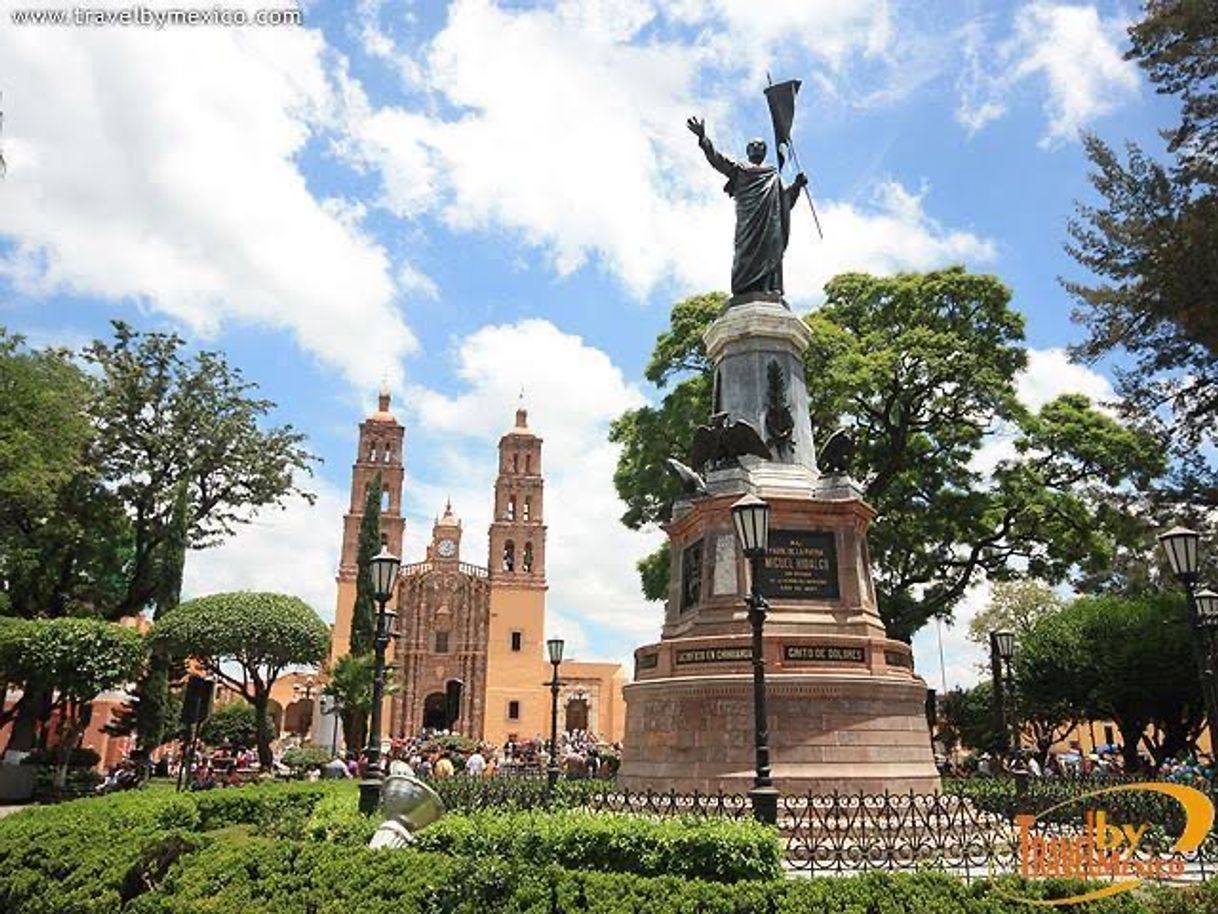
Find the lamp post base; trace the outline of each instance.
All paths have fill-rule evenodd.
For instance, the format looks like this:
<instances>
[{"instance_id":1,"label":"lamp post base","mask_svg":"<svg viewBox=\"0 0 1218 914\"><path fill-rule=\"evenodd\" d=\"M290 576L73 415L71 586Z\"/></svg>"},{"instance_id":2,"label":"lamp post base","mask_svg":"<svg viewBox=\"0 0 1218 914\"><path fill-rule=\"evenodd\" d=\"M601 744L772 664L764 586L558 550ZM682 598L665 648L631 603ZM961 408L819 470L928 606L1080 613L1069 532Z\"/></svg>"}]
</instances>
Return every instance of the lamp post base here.
<instances>
[{"instance_id":1,"label":"lamp post base","mask_svg":"<svg viewBox=\"0 0 1218 914\"><path fill-rule=\"evenodd\" d=\"M381 801L382 781L380 777L367 777L360 782L359 789L359 811L363 814L369 816L375 813Z\"/></svg>"},{"instance_id":2,"label":"lamp post base","mask_svg":"<svg viewBox=\"0 0 1218 914\"><path fill-rule=\"evenodd\" d=\"M767 825L776 825L778 808L779 792L774 786L755 786L748 794L750 801L754 819Z\"/></svg>"}]
</instances>

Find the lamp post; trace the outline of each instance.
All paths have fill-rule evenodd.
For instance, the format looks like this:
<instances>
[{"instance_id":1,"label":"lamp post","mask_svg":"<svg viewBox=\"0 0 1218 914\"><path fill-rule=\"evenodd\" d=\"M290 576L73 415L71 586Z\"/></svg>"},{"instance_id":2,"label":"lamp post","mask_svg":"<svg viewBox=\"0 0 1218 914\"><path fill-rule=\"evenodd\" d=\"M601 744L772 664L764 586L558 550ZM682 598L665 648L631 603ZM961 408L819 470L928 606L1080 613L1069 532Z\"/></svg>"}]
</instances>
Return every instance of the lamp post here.
<instances>
[{"instance_id":1,"label":"lamp post","mask_svg":"<svg viewBox=\"0 0 1218 914\"><path fill-rule=\"evenodd\" d=\"M745 602L748 608L748 617L752 630L752 646L755 766L754 786L749 795L755 820L775 826L777 819L778 792L772 784L769 753L766 703L765 669L763 651L763 627L769 606L761 592L762 563L768 549L769 505L753 494L747 494L734 503L731 510L736 534L742 550L750 565L750 590Z\"/></svg>"},{"instance_id":2,"label":"lamp post","mask_svg":"<svg viewBox=\"0 0 1218 914\"><path fill-rule=\"evenodd\" d=\"M1206 629L1210 613L1218 609L1218 598L1209 590L1199 590L1199 552L1200 534L1182 526L1176 526L1159 535L1158 539L1167 557L1172 571L1186 591L1191 626L1198 637L1194 641L1194 657L1201 684L1211 742L1211 755L1215 756L1215 727L1218 723L1218 708L1215 700L1212 661L1206 637ZM1202 615L1203 603L1206 615Z\"/></svg>"},{"instance_id":3,"label":"lamp post","mask_svg":"<svg viewBox=\"0 0 1218 914\"><path fill-rule=\"evenodd\" d=\"M400 559L384 548L369 561L369 569L374 597L378 605L374 643L374 673L371 718L367 745L365 750L366 774L360 785L359 810L366 815L371 815L379 804L382 784L380 758L382 707L386 675L385 668L385 653L391 637L392 623L396 613L386 608L395 586Z\"/></svg>"},{"instance_id":4,"label":"lamp post","mask_svg":"<svg viewBox=\"0 0 1218 914\"><path fill-rule=\"evenodd\" d=\"M1001 741L999 748L1004 756L1013 748L1006 710L1006 686L1010 663L1013 656L1015 635L1008 631L991 631L989 635L991 654L991 668L994 702L993 709L995 731Z\"/></svg>"},{"instance_id":5,"label":"lamp post","mask_svg":"<svg viewBox=\"0 0 1218 914\"><path fill-rule=\"evenodd\" d=\"M559 675L559 668L562 661L564 649L564 643L562 639L553 638L546 641L548 659L552 666L553 674L549 683L551 694L551 723L550 756L547 771L547 788L551 796L559 776L557 732L558 699L560 686Z\"/></svg>"},{"instance_id":6,"label":"lamp post","mask_svg":"<svg viewBox=\"0 0 1218 914\"><path fill-rule=\"evenodd\" d=\"M1195 597L1197 607L1199 627L1202 641L1206 667L1203 673L1203 686L1206 690L1209 702L1218 708L1218 677L1215 670L1215 645L1218 640L1218 594L1208 588L1196 592ZM1213 735L1211 734L1211 755L1213 755Z\"/></svg>"}]
</instances>

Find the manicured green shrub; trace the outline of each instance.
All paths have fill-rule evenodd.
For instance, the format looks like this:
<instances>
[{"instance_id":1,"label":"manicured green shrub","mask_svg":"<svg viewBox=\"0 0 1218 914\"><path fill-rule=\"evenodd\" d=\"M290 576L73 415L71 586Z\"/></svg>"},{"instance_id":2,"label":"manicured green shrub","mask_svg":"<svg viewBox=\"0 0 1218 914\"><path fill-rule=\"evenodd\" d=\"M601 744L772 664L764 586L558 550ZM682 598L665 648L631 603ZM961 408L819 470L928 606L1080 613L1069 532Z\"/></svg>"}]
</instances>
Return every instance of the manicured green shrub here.
<instances>
[{"instance_id":1,"label":"manicured green shrub","mask_svg":"<svg viewBox=\"0 0 1218 914\"><path fill-rule=\"evenodd\" d=\"M333 788L320 782L283 784L270 783L238 788L226 788L191 794L199 813L201 830L210 830L245 824L253 825L260 833L271 836L300 837L307 819L319 801Z\"/></svg>"},{"instance_id":2,"label":"manicured green shrub","mask_svg":"<svg viewBox=\"0 0 1218 914\"><path fill-rule=\"evenodd\" d=\"M334 792L322 799L313 810L305 826L304 833L308 840L351 846L366 846L382 819L382 815L366 816L359 811L355 791Z\"/></svg>"},{"instance_id":3,"label":"manicured green shrub","mask_svg":"<svg viewBox=\"0 0 1218 914\"><path fill-rule=\"evenodd\" d=\"M776 877L781 871L781 849L772 830L751 821L675 818L653 818L637 815L567 810L551 812L487 811L460 816L446 816L418 834L419 848L472 858L498 856L540 864L553 863L572 869L590 868L643 875L668 875L728 882Z\"/></svg>"},{"instance_id":4,"label":"manicured green shrub","mask_svg":"<svg viewBox=\"0 0 1218 914\"><path fill-rule=\"evenodd\" d=\"M1011 880L967 883L938 873L815 879L772 878L744 879L775 846L773 836L754 823L666 820L575 812L549 814L520 812L449 817L421 832L419 838L444 850L371 850L363 846L376 823L356 813L356 785L347 783L272 785L190 794L146 790L28 810L0 820L0 910L6 914L408 914L886 914L1027 914L1031 907L1010 897L1057 898L1080 891L1075 884ZM1069 908L1070 914L1210 914L1218 910L1217 882L1190 889L1150 889ZM250 834L291 831L270 825L274 815L306 817L297 827L310 840ZM747 839L754 830L768 841L763 854ZM718 881L687 877L695 870L712 871Z\"/></svg>"},{"instance_id":5,"label":"manicured green shrub","mask_svg":"<svg viewBox=\"0 0 1218 914\"><path fill-rule=\"evenodd\" d=\"M281 762L299 776L312 769L319 769L333 758L333 754L327 749L320 746L308 745L290 748L282 754Z\"/></svg>"}]
</instances>

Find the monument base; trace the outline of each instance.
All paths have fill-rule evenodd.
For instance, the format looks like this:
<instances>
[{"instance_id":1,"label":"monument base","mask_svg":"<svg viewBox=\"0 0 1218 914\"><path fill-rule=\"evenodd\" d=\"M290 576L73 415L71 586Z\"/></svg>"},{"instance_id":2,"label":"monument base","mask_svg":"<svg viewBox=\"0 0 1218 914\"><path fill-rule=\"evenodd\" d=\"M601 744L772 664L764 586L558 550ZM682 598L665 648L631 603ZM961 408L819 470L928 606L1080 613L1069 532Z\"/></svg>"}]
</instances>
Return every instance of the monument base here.
<instances>
[{"instance_id":1,"label":"monument base","mask_svg":"<svg viewBox=\"0 0 1218 914\"><path fill-rule=\"evenodd\" d=\"M940 781L931 753L925 714L925 687L919 679L813 672L767 676L768 730L773 779L781 793L938 792ZM617 780L627 789L746 793L753 784L755 764L752 677L747 673L639 680L624 687L627 712L622 764Z\"/></svg>"}]
</instances>

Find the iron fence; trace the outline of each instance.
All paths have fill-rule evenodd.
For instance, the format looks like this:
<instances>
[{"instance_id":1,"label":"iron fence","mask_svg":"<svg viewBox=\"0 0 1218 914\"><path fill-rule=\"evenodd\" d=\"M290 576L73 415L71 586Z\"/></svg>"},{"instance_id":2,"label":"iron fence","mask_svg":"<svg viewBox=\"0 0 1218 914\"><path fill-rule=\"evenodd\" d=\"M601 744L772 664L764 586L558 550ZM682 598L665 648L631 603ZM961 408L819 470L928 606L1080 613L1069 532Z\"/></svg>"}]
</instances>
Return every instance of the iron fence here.
<instances>
[{"instance_id":1,"label":"iron fence","mask_svg":"<svg viewBox=\"0 0 1218 914\"><path fill-rule=\"evenodd\" d=\"M1083 799L1090 791L1115 784L1109 781L1102 783L1077 783L1066 793L1056 787L1040 790L1030 787L1015 801L978 799L961 792L868 794L864 793L794 794L781 797L777 827L788 872L805 875L847 875L877 871L890 872L939 870L968 880L1021 872L1021 828L1016 815L1041 816L1023 825L1024 839L1075 840L1083 837L1087 811L1104 810L1115 821L1152 824L1130 860L1173 862L1177 868L1173 878L1194 881L1210 878L1218 867L1218 833L1213 831L1196 851L1182 854L1168 851L1182 823L1178 807L1167 797L1122 794ZM598 810L665 816L703 816L736 819L752 817L751 805L746 794L661 791L630 792L609 784L587 793L582 801L568 794L568 804ZM1118 878L1118 873L1095 872L1089 878ZM1051 805L1067 803L1050 816L1042 815Z\"/></svg>"}]
</instances>

